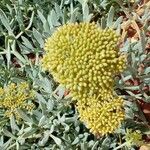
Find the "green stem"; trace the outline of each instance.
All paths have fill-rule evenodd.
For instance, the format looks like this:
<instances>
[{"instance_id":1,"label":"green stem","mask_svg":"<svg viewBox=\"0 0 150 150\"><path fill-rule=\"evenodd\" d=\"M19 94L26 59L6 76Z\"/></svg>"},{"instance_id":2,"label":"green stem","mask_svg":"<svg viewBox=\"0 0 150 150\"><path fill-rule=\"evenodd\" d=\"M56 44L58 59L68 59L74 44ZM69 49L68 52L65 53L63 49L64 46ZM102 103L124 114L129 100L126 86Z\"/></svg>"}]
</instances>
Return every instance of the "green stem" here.
<instances>
[{"instance_id":1,"label":"green stem","mask_svg":"<svg viewBox=\"0 0 150 150\"><path fill-rule=\"evenodd\" d=\"M17 40L24 32L25 31L29 30L29 29L32 25L34 16L34 12L33 10L30 21L28 25L25 29L25 30L20 32L16 37Z\"/></svg>"},{"instance_id":2,"label":"green stem","mask_svg":"<svg viewBox=\"0 0 150 150\"><path fill-rule=\"evenodd\" d=\"M126 142L122 144L114 149L115 150L117 150L127 145L128 145L129 142Z\"/></svg>"},{"instance_id":3,"label":"green stem","mask_svg":"<svg viewBox=\"0 0 150 150\"><path fill-rule=\"evenodd\" d=\"M1 55L7 54L7 52L0 52L0 56Z\"/></svg>"},{"instance_id":4,"label":"green stem","mask_svg":"<svg viewBox=\"0 0 150 150\"><path fill-rule=\"evenodd\" d=\"M0 46L0 50L5 51L5 49Z\"/></svg>"}]
</instances>

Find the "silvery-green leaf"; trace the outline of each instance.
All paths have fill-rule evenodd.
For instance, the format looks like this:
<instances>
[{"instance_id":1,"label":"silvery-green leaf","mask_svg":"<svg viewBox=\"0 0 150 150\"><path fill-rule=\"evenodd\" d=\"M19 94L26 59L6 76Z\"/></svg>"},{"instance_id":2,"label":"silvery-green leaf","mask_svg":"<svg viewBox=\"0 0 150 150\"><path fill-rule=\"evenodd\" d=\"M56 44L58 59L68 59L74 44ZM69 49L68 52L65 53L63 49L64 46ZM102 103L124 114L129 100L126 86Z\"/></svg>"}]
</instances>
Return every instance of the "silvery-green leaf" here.
<instances>
[{"instance_id":1,"label":"silvery-green leaf","mask_svg":"<svg viewBox=\"0 0 150 150\"><path fill-rule=\"evenodd\" d=\"M101 28L104 29L106 28L106 20L103 16L101 19Z\"/></svg>"},{"instance_id":2,"label":"silvery-green leaf","mask_svg":"<svg viewBox=\"0 0 150 150\"><path fill-rule=\"evenodd\" d=\"M41 126L45 124L46 118L44 115L40 118L38 126Z\"/></svg>"},{"instance_id":3,"label":"silvery-green leaf","mask_svg":"<svg viewBox=\"0 0 150 150\"><path fill-rule=\"evenodd\" d=\"M50 33L51 32L48 22L45 22L43 25L44 31L48 33Z\"/></svg>"},{"instance_id":4,"label":"silvery-green leaf","mask_svg":"<svg viewBox=\"0 0 150 150\"><path fill-rule=\"evenodd\" d=\"M141 41L141 45L142 51L144 51L146 46L146 42L145 39L146 39L144 31L142 30L140 33L141 38L140 43ZM140 52L141 52L141 51L140 50Z\"/></svg>"},{"instance_id":5,"label":"silvery-green leaf","mask_svg":"<svg viewBox=\"0 0 150 150\"><path fill-rule=\"evenodd\" d=\"M112 5L108 13L107 22L107 27L111 27L113 25L114 11L114 7Z\"/></svg>"},{"instance_id":6,"label":"silvery-green leaf","mask_svg":"<svg viewBox=\"0 0 150 150\"><path fill-rule=\"evenodd\" d=\"M47 103L43 96L40 94L36 92L35 93L36 95L39 101L40 101L44 104L46 104Z\"/></svg>"},{"instance_id":7,"label":"silvery-green leaf","mask_svg":"<svg viewBox=\"0 0 150 150\"><path fill-rule=\"evenodd\" d=\"M7 51L6 55L7 61L7 68L9 69L10 68L11 56L11 52L10 43L8 41L7 46Z\"/></svg>"},{"instance_id":8,"label":"silvery-green leaf","mask_svg":"<svg viewBox=\"0 0 150 150\"><path fill-rule=\"evenodd\" d=\"M13 54L24 64L28 63L27 62L25 58L19 53L16 51L12 51L12 55Z\"/></svg>"},{"instance_id":9,"label":"silvery-green leaf","mask_svg":"<svg viewBox=\"0 0 150 150\"><path fill-rule=\"evenodd\" d=\"M47 22L43 14L38 10L37 12L39 17L40 17L40 19L43 23L44 24Z\"/></svg>"},{"instance_id":10,"label":"silvery-green leaf","mask_svg":"<svg viewBox=\"0 0 150 150\"><path fill-rule=\"evenodd\" d=\"M57 92L59 99L63 99L62 98L64 95L64 93L66 89L62 86L58 86L55 91Z\"/></svg>"},{"instance_id":11,"label":"silvery-green leaf","mask_svg":"<svg viewBox=\"0 0 150 150\"><path fill-rule=\"evenodd\" d=\"M8 145L11 145L13 138L11 138L1 146L0 147L2 150L8 150L6 149L10 146Z\"/></svg>"},{"instance_id":12,"label":"silvery-green leaf","mask_svg":"<svg viewBox=\"0 0 150 150\"><path fill-rule=\"evenodd\" d=\"M45 131L44 134L44 138L43 136L42 140L41 140L37 143L41 146L44 146L47 142L49 138L49 132L48 135Z\"/></svg>"},{"instance_id":13,"label":"silvery-green leaf","mask_svg":"<svg viewBox=\"0 0 150 150\"><path fill-rule=\"evenodd\" d=\"M19 150L20 148L19 144L16 140L16 150Z\"/></svg>"},{"instance_id":14,"label":"silvery-green leaf","mask_svg":"<svg viewBox=\"0 0 150 150\"><path fill-rule=\"evenodd\" d=\"M32 44L31 44L27 38L23 36L21 36L22 40L23 40L23 44L28 48L32 50L33 48Z\"/></svg>"},{"instance_id":15,"label":"silvery-green leaf","mask_svg":"<svg viewBox=\"0 0 150 150\"><path fill-rule=\"evenodd\" d=\"M77 0L82 4L87 3L89 1L87 0Z\"/></svg>"},{"instance_id":16,"label":"silvery-green leaf","mask_svg":"<svg viewBox=\"0 0 150 150\"><path fill-rule=\"evenodd\" d=\"M142 97L142 94L134 94L133 92L126 90L127 93L133 98L142 99L141 95Z\"/></svg>"},{"instance_id":17,"label":"silvery-green leaf","mask_svg":"<svg viewBox=\"0 0 150 150\"><path fill-rule=\"evenodd\" d=\"M119 50L123 52L128 52L130 49L130 41L128 40L126 40L123 47Z\"/></svg>"},{"instance_id":18,"label":"silvery-green leaf","mask_svg":"<svg viewBox=\"0 0 150 150\"><path fill-rule=\"evenodd\" d=\"M34 28L33 29L33 35L36 40L39 44L42 49L44 46L44 41L41 34Z\"/></svg>"},{"instance_id":19,"label":"silvery-green leaf","mask_svg":"<svg viewBox=\"0 0 150 150\"><path fill-rule=\"evenodd\" d=\"M55 10L57 14L57 16L62 16L63 14L62 15L62 10L61 10L59 5L56 3L55 4Z\"/></svg>"},{"instance_id":20,"label":"silvery-green leaf","mask_svg":"<svg viewBox=\"0 0 150 150\"><path fill-rule=\"evenodd\" d=\"M79 137L76 137L74 141L73 140L72 145L74 145L78 143L79 143L80 140Z\"/></svg>"},{"instance_id":21,"label":"silvery-green leaf","mask_svg":"<svg viewBox=\"0 0 150 150\"><path fill-rule=\"evenodd\" d=\"M48 111L51 112L53 110L54 106L54 101L51 99L49 99L46 106L47 106Z\"/></svg>"},{"instance_id":22,"label":"silvery-green leaf","mask_svg":"<svg viewBox=\"0 0 150 150\"><path fill-rule=\"evenodd\" d=\"M12 133L5 129L4 129L1 131L5 134L4 135L13 139L17 139Z\"/></svg>"},{"instance_id":23,"label":"silvery-green leaf","mask_svg":"<svg viewBox=\"0 0 150 150\"><path fill-rule=\"evenodd\" d=\"M104 149L106 149L110 147L111 142L109 137L106 137L103 141L101 147Z\"/></svg>"},{"instance_id":24,"label":"silvery-green leaf","mask_svg":"<svg viewBox=\"0 0 150 150\"><path fill-rule=\"evenodd\" d=\"M88 146L87 142L83 142L82 144L81 142L81 149L87 149L88 147Z\"/></svg>"},{"instance_id":25,"label":"silvery-green leaf","mask_svg":"<svg viewBox=\"0 0 150 150\"><path fill-rule=\"evenodd\" d=\"M97 143L94 143L91 150L95 150L99 147L97 147L99 143L99 141L95 142Z\"/></svg>"},{"instance_id":26,"label":"silvery-green leaf","mask_svg":"<svg viewBox=\"0 0 150 150\"><path fill-rule=\"evenodd\" d=\"M102 6L105 10L108 3L108 1L106 0L102 0L100 3L101 7Z\"/></svg>"},{"instance_id":27,"label":"silvery-green leaf","mask_svg":"<svg viewBox=\"0 0 150 150\"><path fill-rule=\"evenodd\" d=\"M53 133L55 129L55 126L53 124L50 128L50 133Z\"/></svg>"},{"instance_id":28,"label":"silvery-green leaf","mask_svg":"<svg viewBox=\"0 0 150 150\"><path fill-rule=\"evenodd\" d=\"M117 29L117 28L121 23L123 19L123 17L121 16L114 22L113 27L113 28Z\"/></svg>"},{"instance_id":29,"label":"silvery-green leaf","mask_svg":"<svg viewBox=\"0 0 150 150\"><path fill-rule=\"evenodd\" d=\"M124 89L134 91L135 90L139 90L139 86L125 86Z\"/></svg>"},{"instance_id":30,"label":"silvery-green leaf","mask_svg":"<svg viewBox=\"0 0 150 150\"><path fill-rule=\"evenodd\" d=\"M25 139L26 138L20 137L16 140L22 145L25 143Z\"/></svg>"},{"instance_id":31,"label":"silvery-green leaf","mask_svg":"<svg viewBox=\"0 0 150 150\"><path fill-rule=\"evenodd\" d=\"M24 138L29 138L31 136L35 133L36 133L37 129L36 128L32 128L28 131L26 132L21 136Z\"/></svg>"},{"instance_id":32,"label":"silvery-green leaf","mask_svg":"<svg viewBox=\"0 0 150 150\"><path fill-rule=\"evenodd\" d=\"M19 115L20 115L22 119L32 124L33 122L33 120L32 119L28 117L26 113L19 109L17 111Z\"/></svg>"},{"instance_id":33,"label":"silvery-green leaf","mask_svg":"<svg viewBox=\"0 0 150 150\"><path fill-rule=\"evenodd\" d=\"M52 9L49 15L48 16L48 22L50 27L52 28L60 25L59 21L58 23L58 18L56 12Z\"/></svg>"},{"instance_id":34,"label":"silvery-green leaf","mask_svg":"<svg viewBox=\"0 0 150 150\"><path fill-rule=\"evenodd\" d=\"M133 119L134 115L134 114L133 110L129 108L125 108L126 115L125 113L126 117L126 118L130 118Z\"/></svg>"},{"instance_id":35,"label":"silvery-green leaf","mask_svg":"<svg viewBox=\"0 0 150 150\"><path fill-rule=\"evenodd\" d=\"M51 134L50 135L50 136L55 142L58 146L60 146L62 142L61 139Z\"/></svg>"},{"instance_id":36,"label":"silvery-green leaf","mask_svg":"<svg viewBox=\"0 0 150 150\"><path fill-rule=\"evenodd\" d=\"M15 130L19 131L19 128L16 123L14 116L12 115L10 118L10 122L11 128L13 132L14 134L15 132Z\"/></svg>"},{"instance_id":37,"label":"silvery-green leaf","mask_svg":"<svg viewBox=\"0 0 150 150\"><path fill-rule=\"evenodd\" d=\"M70 22L74 23L75 21L76 23L76 17L79 9L77 8L73 9L72 7L70 14L71 12L70 17Z\"/></svg>"},{"instance_id":38,"label":"silvery-green leaf","mask_svg":"<svg viewBox=\"0 0 150 150\"><path fill-rule=\"evenodd\" d=\"M69 125L65 124L67 123L62 123L62 124L65 128L65 132L68 132L70 128Z\"/></svg>"},{"instance_id":39,"label":"silvery-green leaf","mask_svg":"<svg viewBox=\"0 0 150 150\"><path fill-rule=\"evenodd\" d=\"M52 82L46 78L44 78L42 82L44 83L42 84L45 91L49 93L53 92L52 91Z\"/></svg>"},{"instance_id":40,"label":"silvery-green leaf","mask_svg":"<svg viewBox=\"0 0 150 150\"><path fill-rule=\"evenodd\" d=\"M9 21L6 15L2 9L0 9L0 19L2 23L8 31L9 33L9 35L13 35L13 32L9 24Z\"/></svg>"},{"instance_id":41,"label":"silvery-green leaf","mask_svg":"<svg viewBox=\"0 0 150 150\"><path fill-rule=\"evenodd\" d=\"M95 144L94 140L90 140L89 143L88 141L89 147L91 147Z\"/></svg>"},{"instance_id":42,"label":"silvery-green leaf","mask_svg":"<svg viewBox=\"0 0 150 150\"><path fill-rule=\"evenodd\" d=\"M150 67L146 67L144 72L145 74L149 74L150 72Z\"/></svg>"},{"instance_id":43,"label":"silvery-green leaf","mask_svg":"<svg viewBox=\"0 0 150 150\"><path fill-rule=\"evenodd\" d=\"M125 77L122 76L123 81L125 82L130 79L133 79L132 75L129 75Z\"/></svg>"},{"instance_id":44,"label":"silvery-green leaf","mask_svg":"<svg viewBox=\"0 0 150 150\"><path fill-rule=\"evenodd\" d=\"M89 8L87 4L88 3L83 3L82 5L83 19L84 22L89 22L92 16L93 15L89 13Z\"/></svg>"}]
</instances>

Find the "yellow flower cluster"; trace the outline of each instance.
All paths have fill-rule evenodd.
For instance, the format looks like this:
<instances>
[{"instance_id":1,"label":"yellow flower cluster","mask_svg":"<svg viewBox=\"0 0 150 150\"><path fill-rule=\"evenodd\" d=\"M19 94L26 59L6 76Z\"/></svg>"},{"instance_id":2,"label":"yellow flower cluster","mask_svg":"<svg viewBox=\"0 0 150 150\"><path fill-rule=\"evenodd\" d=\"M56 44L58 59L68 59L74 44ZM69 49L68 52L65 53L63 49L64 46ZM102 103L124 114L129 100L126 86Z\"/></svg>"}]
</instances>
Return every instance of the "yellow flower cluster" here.
<instances>
[{"instance_id":1,"label":"yellow flower cluster","mask_svg":"<svg viewBox=\"0 0 150 150\"><path fill-rule=\"evenodd\" d=\"M112 123L110 120L106 122L106 118L108 115L100 117L97 117L101 114L110 114L108 110L104 109L105 102L109 108L113 106L113 103L119 104L120 108L116 110L116 112L111 114L113 119L117 117L116 125L119 125L123 117L124 112L122 108L123 104L119 97L119 101L115 99L117 98L113 98L114 92L113 88L114 84L114 80L113 77L123 71L125 67L125 56L120 54L117 45L119 37L112 29L107 29L103 30L94 23L76 23L74 24L68 24L58 28L58 29L51 37L47 39L45 46L46 53L42 60L42 65L44 69L49 71L53 76L56 81L65 86L69 90L71 95L73 99L78 101L78 109L80 114L81 120L84 120L93 133L99 133L103 134L112 132L114 130L113 126L112 128L106 127L106 124ZM99 127L95 127L96 119L98 118L100 119L96 120L100 122ZM103 107L96 105L96 103L100 103ZM101 119L102 119L105 123L104 127ZM94 106L94 99L95 101L95 106ZM85 106L84 111L82 110ZM92 116L93 118L93 124L92 121ZM114 100L112 103L112 98ZM80 106L82 107L80 110Z\"/></svg>"},{"instance_id":2,"label":"yellow flower cluster","mask_svg":"<svg viewBox=\"0 0 150 150\"><path fill-rule=\"evenodd\" d=\"M126 145L129 147L133 145L135 145L139 146L145 143L143 141L142 139L142 135L140 131L136 130L137 131L132 131L131 129L127 129L126 136L125 134L125 139L128 144Z\"/></svg>"},{"instance_id":3,"label":"yellow flower cluster","mask_svg":"<svg viewBox=\"0 0 150 150\"><path fill-rule=\"evenodd\" d=\"M6 117L10 117L11 115L15 115L16 118L19 118L19 114L17 113L17 109L24 109L30 111L34 108L34 103L33 105L32 101L34 97L34 93L33 90L30 90L28 83L24 82L22 82L19 84L12 83L3 88L0 88L0 109L4 109L5 111L5 115Z\"/></svg>"},{"instance_id":4,"label":"yellow flower cluster","mask_svg":"<svg viewBox=\"0 0 150 150\"><path fill-rule=\"evenodd\" d=\"M114 83L113 76L117 74L123 70L125 66L125 61L124 56L119 56L119 50L116 43L118 42L119 38L113 30L109 29L103 30L97 27L96 23L81 23L79 24L71 24L65 25L61 27L49 38L47 40L45 45L46 55L44 55L42 62L43 67L51 73L54 77L56 81L65 86L70 90L74 99L79 99L83 97L87 98L91 97L91 98L95 95L99 95L102 89L110 89Z\"/></svg>"},{"instance_id":5,"label":"yellow flower cluster","mask_svg":"<svg viewBox=\"0 0 150 150\"><path fill-rule=\"evenodd\" d=\"M79 114L81 121L85 122L86 125L90 130L93 134L98 135L106 135L109 133L113 133L123 120L124 120L125 116L123 108L123 102L122 98L118 97L109 100L102 103L102 102L95 99L89 100L90 102L88 106L88 104L84 104L80 101L78 101L78 106L77 106L79 113ZM90 104L91 102L91 106Z\"/></svg>"}]
</instances>

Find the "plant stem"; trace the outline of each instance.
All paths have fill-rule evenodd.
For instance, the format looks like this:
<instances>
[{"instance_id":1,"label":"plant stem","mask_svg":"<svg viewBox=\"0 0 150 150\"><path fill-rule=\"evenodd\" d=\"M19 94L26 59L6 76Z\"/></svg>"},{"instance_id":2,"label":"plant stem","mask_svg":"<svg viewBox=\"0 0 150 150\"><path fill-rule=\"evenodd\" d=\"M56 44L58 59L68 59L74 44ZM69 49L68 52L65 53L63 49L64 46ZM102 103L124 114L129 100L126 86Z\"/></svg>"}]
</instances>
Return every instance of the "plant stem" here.
<instances>
[{"instance_id":1,"label":"plant stem","mask_svg":"<svg viewBox=\"0 0 150 150\"><path fill-rule=\"evenodd\" d=\"M117 150L127 145L129 142L126 142L122 144L114 149L115 150Z\"/></svg>"},{"instance_id":2,"label":"plant stem","mask_svg":"<svg viewBox=\"0 0 150 150\"><path fill-rule=\"evenodd\" d=\"M34 16L34 12L33 10L30 21L28 25L25 29L25 30L20 32L16 37L17 40L24 32L25 31L29 30L29 29L32 25Z\"/></svg>"}]
</instances>

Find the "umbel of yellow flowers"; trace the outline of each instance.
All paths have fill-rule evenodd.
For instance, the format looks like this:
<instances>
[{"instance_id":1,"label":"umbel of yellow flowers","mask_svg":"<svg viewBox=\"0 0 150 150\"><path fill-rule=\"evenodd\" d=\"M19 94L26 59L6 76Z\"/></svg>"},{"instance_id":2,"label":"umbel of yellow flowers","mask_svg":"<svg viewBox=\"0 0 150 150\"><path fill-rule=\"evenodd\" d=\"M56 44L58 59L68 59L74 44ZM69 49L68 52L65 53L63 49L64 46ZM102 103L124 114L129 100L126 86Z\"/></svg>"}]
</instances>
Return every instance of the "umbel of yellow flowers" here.
<instances>
[{"instance_id":1,"label":"umbel of yellow flowers","mask_svg":"<svg viewBox=\"0 0 150 150\"><path fill-rule=\"evenodd\" d=\"M113 133L114 131L120 124L124 119L125 117L124 112L122 107L123 105L123 100L119 97L115 97L117 98L113 98L111 101L101 102L97 100L93 99L90 100L92 104L90 105L83 104L81 101L78 101L78 106L77 106L79 113L80 120L84 122L87 127L88 128L91 130L89 131L96 135L105 135L109 133Z\"/></svg>"},{"instance_id":2,"label":"umbel of yellow flowers","mask_svg":"<svg viewBox=\"0 0 150 150\"><path fill-rule=\"evenodd\" d=\"M32 101L34 97L34 94L32 90L30 90L29 86L26 82L22 82L19 84L11 83L6 86L7 87L1 88L0 89L0 109L4 109L6 118L7 117L11 117L9 116L14 115L18 120L20 117L18 113L17 114L17 109L24 109L28 111L31 111L34 107L34 103L33 105Z\"/></svg>"},{"instance_id":3,"label":"umbel of yellow flowers","mask_svg":"<svg viewBox=\"0 0 150 150\"><path fill-rule=\"evenodd\" d=\"M70 91L72 98L78 101L78 109L80 114L81 120L83 120L93 133L104 134L110 133L116 129L116 127L104 126L109 123L110 123L111 117L107 122L106 119L108 115L104 115L104 113L111 114L114 120L115 116L118 117L117 123L114 125L119 125L123 117L124 112L122 108L123 104L121 99L118 98L120 103L116 108L113 113L113 115L111 111L104 109L105 105L108 105L109 108L114 105L112 101L114 93L113 87L114 85L114 81L113 77L123 71L125 67L125 56L120 55L117 45L119 37L112 29L107 29L103 30L94 23L76 23L72 24L67 24L60 27L54 32L52 36L46 40L45 49L46 53L42 60L42 64L43 68L51 73L56 81L65 86ZM98 106L94 107L93 100L103 106ZM96 120L101 121L98 127L96 127ZM118 116L117 116L118 110L119 112ZM114 99L114 104L116 101Z\"/></svg>"},{"instance_id":4,"label":"umbel of yellow flowers","mask_svg":"<svg viewBox=\"0 0 150 150\"><path fill-rule=\"evenodd\" d=\"M125 140L127 144L125 144L129 147L131 147L133 145L139 146L145 143L144 142L142 139L142 135L140 131L138 130L132 131L131 129L127 129L126 135L125 136Z\"/></svg>"}]
</instances>

